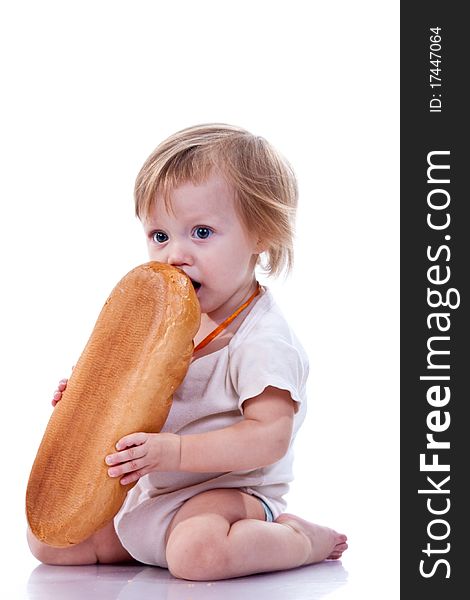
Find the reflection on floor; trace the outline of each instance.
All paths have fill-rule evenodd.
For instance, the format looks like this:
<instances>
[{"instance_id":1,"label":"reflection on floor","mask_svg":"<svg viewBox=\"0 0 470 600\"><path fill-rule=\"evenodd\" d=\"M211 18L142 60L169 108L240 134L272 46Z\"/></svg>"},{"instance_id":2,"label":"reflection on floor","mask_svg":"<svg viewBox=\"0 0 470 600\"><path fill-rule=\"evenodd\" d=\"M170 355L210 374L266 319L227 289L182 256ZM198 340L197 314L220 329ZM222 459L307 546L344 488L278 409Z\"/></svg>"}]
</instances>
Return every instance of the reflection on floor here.
<instances>
[{"instance_id":1,"label":"reflection on floor","mask_svg":"<svg viewBox=\"0 0 470 600\"><path fill-rule=\"evenodd\" d=\"M240 598L250 598L276 600L316 600L324 597L347 582L347 574L340 561L325 561L325 562L288 571L256 575L223 581L207 582L190 582L173 578L167 570L154 567L138 565L98 565L71 567L40 565L34 569L28 580L26 599L31 600L129 600L212 600L240 600Z\"/></svg>"}]
</instances>

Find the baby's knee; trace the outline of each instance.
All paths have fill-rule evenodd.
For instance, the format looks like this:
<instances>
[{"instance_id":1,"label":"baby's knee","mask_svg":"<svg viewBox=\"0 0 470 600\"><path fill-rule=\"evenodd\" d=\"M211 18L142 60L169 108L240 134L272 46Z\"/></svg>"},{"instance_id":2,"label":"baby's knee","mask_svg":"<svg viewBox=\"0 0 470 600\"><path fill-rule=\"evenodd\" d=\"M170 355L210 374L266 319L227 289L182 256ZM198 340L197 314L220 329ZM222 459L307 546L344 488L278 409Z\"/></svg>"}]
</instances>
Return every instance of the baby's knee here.
<instances>
[{"instance_id":1,"label":"baby's knee","mask_svg":"<svg viewBox=\"0 0 470 600\"><path fill-rule=\"evenodd\" d=\"M227 558L224 546L224 540L220 535L209 528L203 526L202 518L194 517L178 524L169 537L166 549L166 557L169 570L174 577L189 580L202 581L220 578L225 571Z\"/></svg>"},{"instance_id":2,"label":"baby's knee","mask_svg":"<svg viewBox=\"0 0 470 600\"><path fill-rule=\"evenodd\" d=\"M58 561L59 557L59 549L47 545L36 538L28 527L27 534L27 541L32 554L36 559L45 564L62 564Z\"/></svg>"},{"instance_id":3,"label":"baby's knee","mask_svg":"<svg viewBox=\"0 0 470 600\"><path fill-rule=\"evenodd\" d=\"M42 563L50 565L64 565L87 564L92 564L97 562L97 558L95 553L87 552L86 560L83 560L86 556L76 556L77 553L69 548L59 548L51 546L42 542L36 538L28 527L27 534L27 539L30 550L34 557Z\"/></svg>"}]
</instances>

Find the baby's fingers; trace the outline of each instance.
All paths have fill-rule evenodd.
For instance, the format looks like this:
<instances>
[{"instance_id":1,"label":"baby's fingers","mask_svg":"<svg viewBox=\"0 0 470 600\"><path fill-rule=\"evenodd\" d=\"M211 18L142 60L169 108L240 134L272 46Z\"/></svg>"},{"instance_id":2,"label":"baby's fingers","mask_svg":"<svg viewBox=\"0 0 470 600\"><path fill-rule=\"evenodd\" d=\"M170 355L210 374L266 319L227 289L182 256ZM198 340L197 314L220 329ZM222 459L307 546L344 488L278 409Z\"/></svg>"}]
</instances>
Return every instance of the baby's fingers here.
<instances>
[{"instance_id":1,"label":"baby's fingers","mask_svg":"<svg viewBox=\"0 0 470 600\"><path fill-rule=\"evenodd\" d=\"M68 381L68 379L64 378L59 381L58 387L58 391L62 392L66 389Z\"/></svg>"},{"instance_id":2,"label":"baby's fingers","mask_svg":"<svg viewBox=\"0 0 470 600\"><path fill-rule=\"evenodd\" d=\"M147 453L147 449L142 443L141 445L133 446L119 452L111 454L106 456L105 459L106 464L110 465L114 465L127 463L132 464L138 459L143 458Z\"/></svg>"},{"instance_id":3,"label":"baby's fingers","mask_svg":"<svg viewBox=\"0 0 470 600\"><path fill-rule=\"evenodd\" d=\"M133 433L125 436L119 440L116 444L116 448L119 452L119 450L123 450L132 446L138 446L144 444L148 438L148 434L141 432L136 432L138 433Z\"/></svg>"},{"instance_id":4,"label":"baby's fingers","mask_svg":"<svg viewBox=\"0 0 470 600\"><path fill-rule=\"evenodd\" d=\"M57 403L61 400L62 396L62 392L63 392L65 388L62 389L62 390L59 388L54 392L51 404L55 407Z\"/></svg>"},{"instance_id":5,"label":"baby's fingers","mask_svg":"<svg viewBox=\"0 0 470 600\"><path fill-rule=\"evenodd\" d=\"M51 404L55 407L57 403L61 400L62 396L62 392L64 392L67 386L68 381L69 380L64 378L60 380L58 386L53 395L52 399Z\"/></svg>"}]
</instances>

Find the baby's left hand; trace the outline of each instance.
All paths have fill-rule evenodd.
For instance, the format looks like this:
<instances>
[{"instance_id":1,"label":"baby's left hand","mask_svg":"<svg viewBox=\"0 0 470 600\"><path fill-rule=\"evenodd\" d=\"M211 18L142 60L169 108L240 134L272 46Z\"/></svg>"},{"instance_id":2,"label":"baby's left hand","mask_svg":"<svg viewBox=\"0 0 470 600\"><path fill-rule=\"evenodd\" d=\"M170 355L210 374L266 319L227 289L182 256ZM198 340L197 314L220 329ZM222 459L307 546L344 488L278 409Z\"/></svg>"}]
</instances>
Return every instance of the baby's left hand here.
<instances>
[{"instance_id":1,"label":"baby's left hand","mask_svg":"<svg viewBox=\"0 0 470 600\"><path fill-rule=\"evenodd\" d=\"M180 436L169 433L146 433L138 432L126 436L120 439L116 444L117 453L107 455L105 459L106 464L112 466L108 470L108 475L112 477L121 477L120 483L124 485L136 481L141 477L153 471L178 471L180 466Z\"/></svg>"}]
</instances>

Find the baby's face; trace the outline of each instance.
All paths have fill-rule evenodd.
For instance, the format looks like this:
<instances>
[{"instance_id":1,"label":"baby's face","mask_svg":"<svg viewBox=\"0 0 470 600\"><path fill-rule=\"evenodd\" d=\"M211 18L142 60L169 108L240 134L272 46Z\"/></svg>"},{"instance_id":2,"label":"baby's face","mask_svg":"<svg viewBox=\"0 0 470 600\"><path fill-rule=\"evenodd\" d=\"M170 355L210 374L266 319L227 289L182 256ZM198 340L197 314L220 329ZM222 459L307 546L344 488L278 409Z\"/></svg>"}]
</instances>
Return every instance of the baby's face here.
<instances>
[{"instance_id":1,"label":"baby's face","mask_svg":"<svg viewBox=\"0 0 470 600\"><path fill-rule=\"evenodd\" d=\"M253 286L258 243L256 236L250 234L237 213L232 189L218 173L212 173L206 181L198 185L187 182L172 190L172 211L167 211L163 198L158 198L153 210L143 222L147 241L150 259L180 267L192 280L196 289L202 312L216 316L235 310Z\"/></svg>"}]
</instances>

